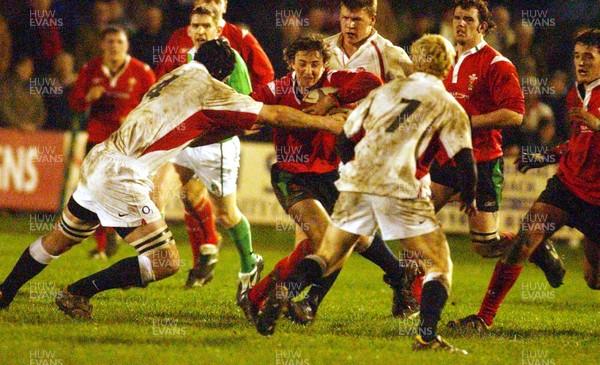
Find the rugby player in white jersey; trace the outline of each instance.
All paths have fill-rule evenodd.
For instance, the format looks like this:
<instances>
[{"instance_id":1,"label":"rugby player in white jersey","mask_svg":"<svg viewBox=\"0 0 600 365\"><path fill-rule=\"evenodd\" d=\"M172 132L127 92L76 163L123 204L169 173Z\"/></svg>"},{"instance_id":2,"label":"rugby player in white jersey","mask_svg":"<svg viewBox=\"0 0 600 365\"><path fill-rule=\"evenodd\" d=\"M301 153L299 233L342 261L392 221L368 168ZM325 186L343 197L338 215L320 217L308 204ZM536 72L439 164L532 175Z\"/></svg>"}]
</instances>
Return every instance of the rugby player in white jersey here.
<instances>
[{"instance_id":1,"label":"rugby player in white jersey","mask_svg":"<svg viewBox=\"0 0 600 365\"><path fill-rule=\"evenodd\" d=\"M464 177L463 184L459 187L463 209L469 214L477 212L474 201L477 173L473 155L469 120L464 110L445 89L442 80L454 62L455 52L451 44L440 35L426 35L410 46L415 72L405 79L396 79L370 93L350 115L339 138L340 156L345 162L336 185L340 193L323 240L316 253L303 259L284 283L267 297L258 319L262 326L273 329L283 307L306 287L321 277L332 273L343 265L360 235L372 235L378 227L385 241L398 240L404 247L415 252L422 261L426 276L422 296L419 329L413 350L441 349L452 352L467 353L448 344L436 334L436 328L451 288L452 268L448 244L436 217L431 199L430 180L428 167L436 154L447 161L453 158ZM355 144L355 140L365 133L359 142Z\"/></svg>"},{"instance_id":2,"label":"rugby player in white jersey","mask_svg":"<svg viewBox=\"0 0 600 365\"><path fill-rule=\"evenodd\" d=\"M120 128L105 141L93 148L83 162L80 182L52 232L39 238L24 251L12 271L0 286L0 308L7 308L20 288L62 254L91 235L100 223L106 227L113 227L120 236L137 250L138 256L126 258L108 268L69 285L57 294L56 303L63 312L75 318L91 318L92 308L89 299L97 293L114 288L143 287L154 281L161 280L177 272L180 264L179 255L172 235L150 195L153 188L151 178L161 166L187 147L213 143L251 128L256 123L272 125L278 127L317 128L339 133L342 128L344 116L325 117L308 115L289 107L265 105L237 92L218 80L225 80L233 69L235 58L228 44L220 39L204 42L196 54L195 61L180 67L163 77L147 92L139 106L130 113Z\"/></svg>"},{"instance_id":3,"label":"rugby player in white jersey","mask_svg":"<svg viewBox=\"0 0 600 365\"><path fill-rule=\"evenodd\" d=\"M329 46L332 56L328 66L335 70L367 71L379 76L385 83L398 77L405 77L411 70L411 62L405 51L380 35L374 28L376 22L377 0L341 0L340 23L341 32L324 40Z\"/></svg>"}]
</instances>

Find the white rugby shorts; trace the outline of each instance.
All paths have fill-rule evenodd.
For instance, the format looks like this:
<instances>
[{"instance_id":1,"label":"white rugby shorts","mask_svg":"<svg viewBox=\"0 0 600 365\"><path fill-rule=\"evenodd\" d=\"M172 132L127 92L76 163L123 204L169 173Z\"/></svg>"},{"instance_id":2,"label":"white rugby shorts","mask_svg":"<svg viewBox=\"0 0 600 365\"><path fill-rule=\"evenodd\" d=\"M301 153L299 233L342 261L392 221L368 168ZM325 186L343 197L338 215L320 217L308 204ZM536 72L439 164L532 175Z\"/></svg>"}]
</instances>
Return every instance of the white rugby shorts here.
<instances>
[{"instance_id":1,"label":"white rugby shorts","mask_svg":"<svg viewBox=\"0 0 600 365\"><path fill-rule=\"evenodd\" d=\"M229 195L235 192L237 188L237 180L240 161L240 142L239 137L235 136L227 141L199 147L187 147L170 162L188 168L194 172L211 194L221 197Z\"/></svg>"},{"instance_id":2,"label":"white rugby shorts","mask_svg":"<svg viewBox=\"0 0 600 365\"><path fill-rule=\"evenodd\" d=\"M383 240L393 240L414 237L433 232L440 227L436 217L433 205L429 199L399 199L368 194L342 191L339 196L335 205L333 214L331 218L333 225L352 234L372 236L379 226Z\"/></svg>"},{"instance_id":3,"label":"white rugby shorts","mask_svg":"<svg viewBox=\"0 0 600 365\"><path fill-rule=\"evenodd\" d=\"M83 207L97 214L102 225L106 227L136 227L163 219L162 215L150 197L150 193L154 187L152 182L149 178L147 169L135 159L123 155L119 153L108 150L101 144L93 148L84 161L81 172L81 177L73 196L76 202Z\"/></svg>"}]
</instances>

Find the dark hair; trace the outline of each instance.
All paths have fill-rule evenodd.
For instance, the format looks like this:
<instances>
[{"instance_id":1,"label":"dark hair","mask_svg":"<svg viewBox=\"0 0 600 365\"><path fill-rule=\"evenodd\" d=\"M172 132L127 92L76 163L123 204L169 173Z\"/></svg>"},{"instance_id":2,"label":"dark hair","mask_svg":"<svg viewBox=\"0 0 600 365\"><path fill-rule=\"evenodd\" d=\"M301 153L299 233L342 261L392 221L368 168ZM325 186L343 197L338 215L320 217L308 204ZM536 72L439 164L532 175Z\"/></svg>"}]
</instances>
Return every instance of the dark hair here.
<instances>
[{"instance_id":1,"label":"dark hair","mask_svg":"<svg viewBox=\"0 0 600 365\"><path fill-rule=\"evenodd\" d=\"M122 33L128 38L128 35L124 28L114 25L108 25L101 33L101 39L104 40L107 35L111 34L115 34Z\"/></svg>"},{"instance_id":2,"label":"dark hair","mask_svg":"<svg viewBox=\"0 0 600 365\"><path fill-rule=\"evenodd\" d=\"M377 11L377 0L342 0L341 5L347 8L352 11L358 11L365 8L367 12L371 15L375 15Z\"/></svg>"},{"instance_id":3,"label":"dark hair","mask_svg":"<svg viewBox=\"0 0 600 365\"><path fill-rule=\"evenodd\" d=\"M219 15L217 11L213 7L204 5L200 5L200 6L194 8L191 13L190 16L190 20L191 22L191 18L195 15L206 15L210 16L213 20L215 24L218 24L219 20Z\"/></svg>"},{"instance_id":4,"label":"dark hair","mask_svg":"<svg viewBox=\"0 0 600 365\"><path fill-rule=\"evenodd\" d=\"M202 44L195 54L194 59L204 65L212 76L217 80L222 81L233 72L236 62L236 58L233 50L224 38L218 38L206 42Z\"/></svg>"},{"instance_id":5,"label":"dark hair","mask_svg":"<svg viewBox=\"0 0 600 365\"><path fill-rule=\"evenodd\" d=\"M600 28L590 28L592 29L587 29L577 34L574 40L574 43L581 43L587 46L594 46L600 48Z\"/></svg>"},{"instance_id":6,"label":"dark hair","mask_svg":"<svg viewBox=\"0 0 600 365\"><path fill-rule=\"evenodd\" d=\"M301 51L313 51L321 53L323 60L324 65L330 60L331 54L328 48L326 47L322 37L318 35L311 34L311 35L306 36L298 38L286 47L283 52L285 61L287 62L289 67L292 63L293 64L296 54Z\"/></svg>"},{"instance_id":7,"label":"dark hair","mask_svg":"<svg viewBox=\"0 0 600 365\"><path fill-rule=\"evenodd\" d=\"M484 34L487 34L496 27L496 23L492 20L490 11L488 5L487 1L483 0L455 0L455 5L454 10L458 7L467 10L473 8L477 9L480 23L486 22L488 26Z\"/></svg>"}]
</instances>

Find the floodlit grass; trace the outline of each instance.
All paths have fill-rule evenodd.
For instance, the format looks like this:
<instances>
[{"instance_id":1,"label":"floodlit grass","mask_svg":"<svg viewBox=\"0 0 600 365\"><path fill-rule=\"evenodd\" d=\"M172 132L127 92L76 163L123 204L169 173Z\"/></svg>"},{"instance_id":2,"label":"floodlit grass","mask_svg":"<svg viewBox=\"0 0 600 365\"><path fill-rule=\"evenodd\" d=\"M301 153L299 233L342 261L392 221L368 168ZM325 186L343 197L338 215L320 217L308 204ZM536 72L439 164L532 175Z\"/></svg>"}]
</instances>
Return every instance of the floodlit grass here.
<instances>
[{"instance_id":1,"label":"floodlit grass","mask_svg":"<svg viewBox=\"0 0 600 365\"><path fill-rule=\"evenodd\" d=\"M449 342L471 353L465 357L443 353L415 353L410 350L417 321L393 319L390 314L391 290L382 282L382 271L359 256L353 255L320 309L316 323L307 327L300 327L281 319L274 336L267 338L261 336L246 322L235 304L238 264L237 252L229 241L223 246L214 281L205 287L187 291L182 288L192 261L184 226L174 223L171 228L180 247L183 269L175 276L144 289L114 290L102 293L93 298L94 318L91 322L74 321L57 310L53 301L53 294L63 286L136 253L131 247L121 246L117 256L107 262L87 259L87 251L93 247L93 242L86 242L64 255L22 289L8 311L0 312L0 364L292 364L479 364L594 364L600 360L600 296L584 284L581 260L582 252L562 246L557 248L565 260L568 270L564 285L558 289L549 288L541 271L531 265L527 266L500 311L491 334L485 337L451 333L442 324L439 331ZM496 260L482 260L471 252L465 237L449 237L454 263L454 288L443 315L442 322L476 312L487 287ZM5 216L0 219L0 281L7 275L23 250L40 234L28 215L20 218ZM264 256L267 270L292 249L292 233L267 227L253 227L255 251Z\"/></svg>"}]
</instances>

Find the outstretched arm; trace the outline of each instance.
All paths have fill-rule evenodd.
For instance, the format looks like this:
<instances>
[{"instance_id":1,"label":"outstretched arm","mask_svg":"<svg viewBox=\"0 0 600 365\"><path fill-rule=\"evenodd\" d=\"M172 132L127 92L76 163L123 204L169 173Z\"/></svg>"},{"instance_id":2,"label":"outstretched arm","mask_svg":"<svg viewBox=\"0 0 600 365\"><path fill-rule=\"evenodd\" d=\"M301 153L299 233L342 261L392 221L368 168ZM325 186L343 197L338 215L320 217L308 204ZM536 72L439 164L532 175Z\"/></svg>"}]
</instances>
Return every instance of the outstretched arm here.
<instances>
[{"instance_id":1,"label":"outstretched arm","mask_svg":"<svg viewBox=\"0 0 600 365\"><path fill-rule=\"evenodd\" d=\"M263 105L258 116L257 123L270 125L275 127L286 128L300 128L321 129L336 134L338 134L342 132L346 117L346 114L337 114L329 116L319 116L307 114L287 106L271 105Z\"/></svg>"}]
</instances>

